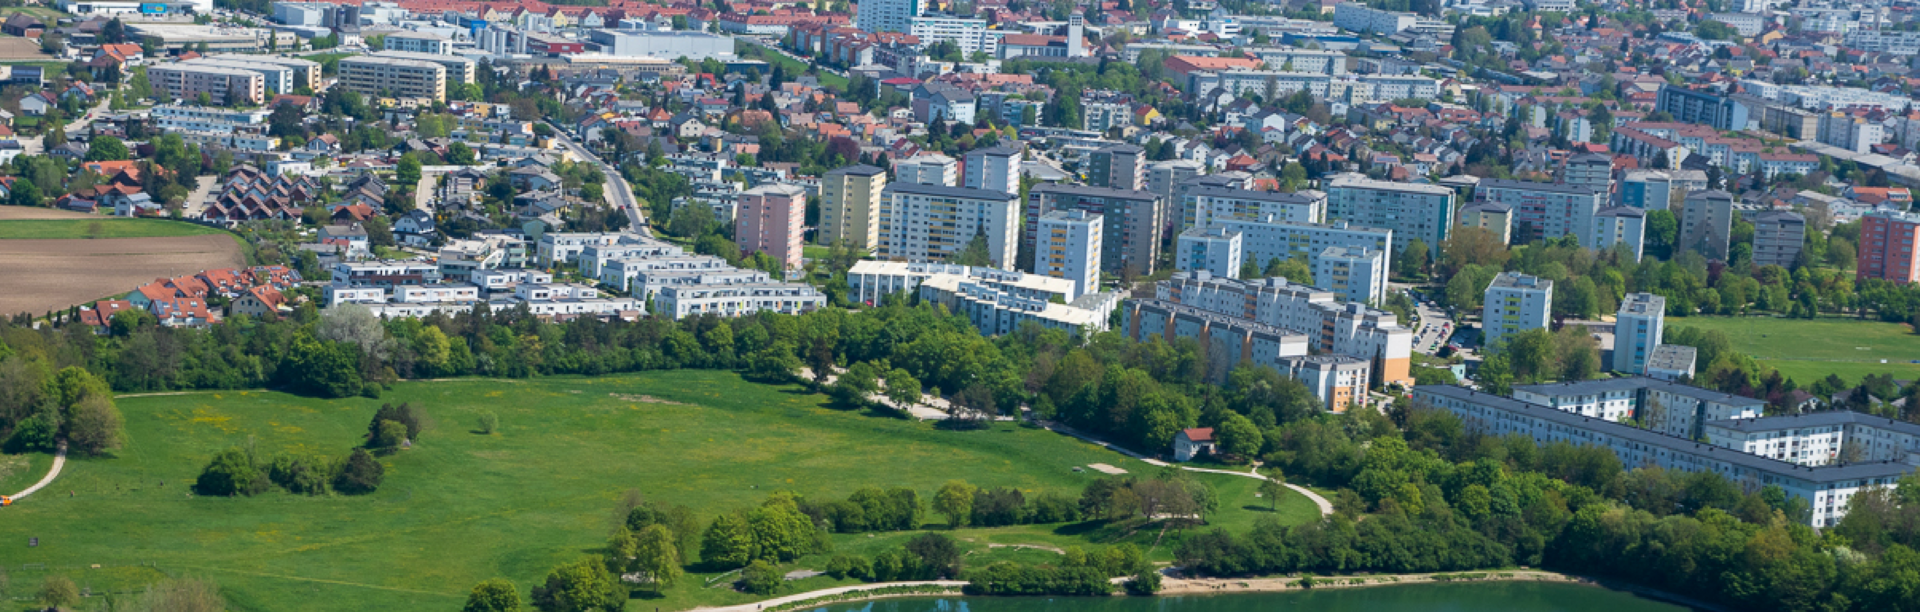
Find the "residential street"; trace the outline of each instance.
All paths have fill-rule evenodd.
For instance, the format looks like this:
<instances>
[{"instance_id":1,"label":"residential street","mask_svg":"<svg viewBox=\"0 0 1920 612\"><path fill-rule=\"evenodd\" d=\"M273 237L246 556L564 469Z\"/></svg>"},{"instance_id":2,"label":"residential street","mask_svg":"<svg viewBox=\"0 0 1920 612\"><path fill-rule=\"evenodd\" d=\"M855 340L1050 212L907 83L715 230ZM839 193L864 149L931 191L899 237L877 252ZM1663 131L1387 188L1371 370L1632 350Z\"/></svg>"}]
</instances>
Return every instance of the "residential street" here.
<instances>
[{"instance_id":1,"label":"residential street","mask_svg":"<svg viewBox=\"0 0 1920 612\"><path fill-rule=\"evenodd\" d=\"M627 213L632 228L641 235L652 236L650 229L646 224L643 210L638 204L629 184L616 169L573 140L572 135L558 127L554 126L556 136L573 153L599 166L603 174L609 178L606 184L611 187L605 190L606 197L611 204Z\"/></svg>"}]
</instances>

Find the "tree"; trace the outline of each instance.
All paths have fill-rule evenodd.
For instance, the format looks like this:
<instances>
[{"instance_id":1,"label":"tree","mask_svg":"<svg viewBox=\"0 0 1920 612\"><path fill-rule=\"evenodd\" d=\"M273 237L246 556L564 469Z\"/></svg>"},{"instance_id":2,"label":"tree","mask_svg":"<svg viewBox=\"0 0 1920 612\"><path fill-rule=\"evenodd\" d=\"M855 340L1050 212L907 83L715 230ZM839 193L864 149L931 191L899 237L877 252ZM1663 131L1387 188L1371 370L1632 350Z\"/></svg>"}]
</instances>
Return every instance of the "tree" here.
<instances>
[{"instance_id":1,"label":"tree","mask_svg":"<svg viewBox=\"0 0 1920 612\"><path fill-rule=\"evenodd\" d=\"M355 448L342 467L333 484L336 491L349 495L355 495L372 493L377 489L383 478L385 468L364 449Z\"/></svg>"},{"instance_id":2,"label":"tree","mask_svg":"<svg viewBox=\"0 0 1920 612\"><path fill-rule=\"evenodd\" d=\"M131 154L129 150L121 140L110 136L97 136L90 141L88 151L85 157L85 161L121 161L131 159Z\"/></svg>"},{"instance_id":3,"label":"tree","mask_svg":"<svg viewBox=\"0 0 1920 612\"><path fill-rule=\"evenodd\" d=\"M1244 458L1256 456L1265 440L1257 426L1245 416L1237 413L1231 413L1218 426L1216 431L1221 451L1226 454Z\"/></svg>"},{"instance_id":4,"label":"tree","mask_svg":"<svg viewBox=\"0 0 1920 612\"><path fill-rule=\"evenodd\" d=\"M43 34L40 40L42 52L51 55L59 56L65 51L65 45L60 35L50 30L46 30Z\"/></svg>"},{"instance_id":5,"label":"tree","mask_svg":"<svg viewBox=\"0 0 1920 612\"><path fill-rule=\"evenodd\" d=\"M626 597L617 578L611 574L600 559L593 557L583 557L577 561L557 567L548 575L544 584L534 588L531 598L535 607L543 612L589 612L594 611L619 612L624 606Z\"/></svg>"},{"instance_id":6,"label":"tree","mask_svg":"<svg viewBox=\"0 0 1920 612\"><path fill-rule=\"evenodd\" d=\"M1283 477L1276 468L1270 471L1267 477L1258 488L1259 493L1270 502L1270 511L1277 511L1278 500L1289 491L1284 482Z\"/></svg>"},{"instance_id":7,"label":"tree","mask_svg":"<svg viewBox=\"0 0 1920 612\"><path fill-rule=\"evenodd\" d=\"M905 370L897 368L888 373L886 380L887 384L886 397L895 404L896 409L905 410L922 402L922 390L920 381Z\"/></svg>"},{"instance_id":8,"label":"tree","mask_svg":"<svg viewBox=\"0 0 1920 612\"><path fill-rule=\"evenodd\" d=\"M1416 238L1408 243L1397 258L1401 276L1409 278L1417 278L1423 276L1428 265L1431 249L1422 239Z\"/></svg>"},{"instance_id":9,"label":"tree","mask_svg":"<svg viewBox=\"0 0 1920 612\"><path fill-rule=\"evenodd\" d=\"M740 583L743 590L753 594L766 595L778 592L784 577L769 563L765 560L755 560L742 571Z\"/></svg>"},{"instance_id":10,"label":"tree","mask_svg":"<svg viewBox=\"0 0 1920 612\"><path fill-rule=\"evenodd\" d=\"M380 420L375 425L375 433L370 437L368 446L374 448L389 449L396 448L406 442L406 426L399 422L388 420Z\"/></svg>"},{"instance_id":11,"label":"tree","mask_svg":"<svg viewBox=\"0 0 1920 612\"><path fill-rule=\"evenodd\" d=\"M951 578L960 576L962 553L954 539L942 533L925 533L908 541L905 547L906 551L918 559L920 567L925 568L932 573L934 578Z\"/></svg>"},{"instance_id":12,"label":"tree","mask_svg":"<svg viewBox=\"0 0 1920 612\"><path fill-rule=\"evenodd\" d=\"M81 602L79 589L71 579L60 575L54 575L47 578L44 582L39 592L39 602L50 608L68 608L76 606Z\"/></svg>"},{"instance_id":13,"label":"tree","mask_svg":"<svg viewBox=\"0 0 1920 612\"><path fill-rule=\"evenodd\" d=\"M24 178L17 178L13 190L9 195L8 203L17 206L42 206L42 201L41 191L31 181Z\"/></svg>"},{"instance_id":14,"label":"tree","mask_svg":"<svg viewBox=\"0 0 1920 612\"><path fill-rule=\"evenodd\" d=\"M197 479L194 488L197 494L211 496L231 496L249 494L255 490L256 483L261 477L246 452L236 447L227 449L215 455Z\"/></svg>"},{"instance_id":15,"label":"tree","mask_svg":"<svg viewBox=\"0 0 1920 612\"><path fill-rule=\"evenodd\" d=\"M511 581L501 578L493 578L475 585L461 612L519 612L522 608L522 601L516 587Z\"/></svg>"},{"instance_id":16,"label":"tree","mask_svg":"<svg viewBox=\"0 0 1920 612\"><path fill-rule=\"evenodd\" d=\"M955 529L969 521L973 506L974 497L978 492L978 488L960 480L950 480L934 495L933 506L935 511L948 516L950 529Z\"/></svg>"},{"instance_id":17,"label":"tree","mask_svg":"<svg viewBox=\"0 0 1920 612\"><path fill-rule=\"evenodd\" d=\"M629 569L642 575L645 581L659 591L677 581L683 574L674 534L663 524L652 524L634 534L635 544Z\"/></svg>"},{"instance_id":18,"label":"tree","mask_svg":"<svg viewBox=\"0 0 1920 612\"><path fill-rule=\"evenodd\" d=\"M477 154L473 149L463 142L455 142L448 146L448 154L446 160L449 164L458 165L471 165L477 162Z\"/></svg>"},{"instance_id":19,"label":"tree","mask_svg":"<svg viewBox=\"0 0 1920 612\"><path fill-rule=\"evenodd\" d=\"M400 188L406 190L415 188L421 179L422 171L422 165L417 155L413 151L402 156L396 167L396 179Z\"/></svg>"},{"instance_id":20,"label":"tree","mask_svg":"<svg viewBox=\"0 0 1920 612\"><path fill-rule=\"evenodd\" d=\"M126 42L126 32L123 22L117 17L116 17L103 26L99 35L100 41L106 44L118 44Z\"/></svg>"},{"instance_id":21,"label":"tree","mask_svg":"<svg viewBox=\"0 0 1920 612\"><path fill-rule=\"evenodd\" d=\"M89 454L98 454L121 447L122 418L109 394L96 394L86 396L70 406L65 419L66 437L73 449Z\"/></svg>"},{"instance_id":22,"label":"tree","mask_svg":"<svg viewBox=\"0 0 1920 612\"><path fill-rule=\"evenodd\" d=\"M744 514L730 513L717 516L704 533L702 539L700 556L703 562L721 568L735 568L744 566L750 561L753 553L753 536Z\"/></svg>"}]
</instances>

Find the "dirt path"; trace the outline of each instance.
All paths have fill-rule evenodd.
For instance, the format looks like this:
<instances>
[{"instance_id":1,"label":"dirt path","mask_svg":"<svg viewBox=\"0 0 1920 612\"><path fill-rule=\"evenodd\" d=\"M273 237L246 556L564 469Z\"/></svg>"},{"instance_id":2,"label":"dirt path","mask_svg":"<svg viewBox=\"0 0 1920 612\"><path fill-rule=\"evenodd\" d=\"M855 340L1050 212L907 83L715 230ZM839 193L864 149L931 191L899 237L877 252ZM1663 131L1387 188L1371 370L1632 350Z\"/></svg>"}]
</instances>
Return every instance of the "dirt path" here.
<instances>
[{"instance_id":1,"label":"dirt path","mask_svg":"<svg viewBox=\"0 0 1920 612\"><path fill-rule=\"evenodd\" d=\"M693 609L713 612L752 612L789 603L799 602L822 597L898 587L963 587L969 583L963 581L915 581L911 582L898 582L876 583L823 589L763 601L755 603L724 607L702 607Z\"/></svg>"},{"instance_id":2,"label":"dirt path","mask_svg":"<svg viewBox=\"0 0 1920 612\"><path fill-rule=\"evenodd\" d=\"M1158 467L1167 467L1171 464L1080 433L1068 427L1053 423L1042 423L1043 428L1077 438L1115 451ZM1333 507L1330 501L1320 495L1300 486L1288 483L1282 483L1287 487L1314 502L1323 517L1333 515ZM1224 474L1264 480L1268 477L1256 473L1183 466L1177 466L1181 469L1192 472Z\"/></svg>"},{"instance_id":3,"label":"dirt path","mask_svg":"<svg viewBox=\"0 0 1920 612\"><path fill-rule=\"evenodd\" d=\"M16 502L48 486L56 479L63 469L67 454L67 445L64 441L60 443L48 474L38 482L24 490L11 496L12 500Z\"/></svg>"}]
</instances>

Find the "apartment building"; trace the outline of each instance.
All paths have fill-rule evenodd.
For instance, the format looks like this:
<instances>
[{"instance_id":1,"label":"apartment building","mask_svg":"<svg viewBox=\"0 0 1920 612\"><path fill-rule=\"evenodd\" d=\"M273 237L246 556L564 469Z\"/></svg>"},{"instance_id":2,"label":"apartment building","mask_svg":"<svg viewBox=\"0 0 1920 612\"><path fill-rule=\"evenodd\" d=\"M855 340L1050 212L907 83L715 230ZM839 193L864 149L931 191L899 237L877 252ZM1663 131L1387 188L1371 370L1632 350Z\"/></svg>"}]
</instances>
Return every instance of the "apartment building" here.
<instances>
[{"instance_id":1,"label":"apartment building","mask_svg":"<svg viewBox=\"0 0 1920 612\"><path fill-rule=\"evenodd\" d=\"M894 171L897 182L952 187L958 186L959 170L958 161L951 157L938 154L923 154L917 156L897 161L894 166ZM1001 193L1017 193L1017 191Z\"/></svg>"},{"instance_id":2,"label":"apartment building","mask_svg":"<svg viewBox=\"0 0 1920 612\"><path fill-rule=\"evenodd\" d=\"M1658 209L1663 210L1670 208L1673 190L1678 187L1667 172L1655 170L1633 170L1625 173L1619 191L1619 201L1621 205L1636 208L1650 210Z\"/></svg>"},{"instance_id":3,"label":"apartment building","mask_svg":"<svg viewBox=\"0 0 1920 612\"><path fill-rule=\"evenodd\" d=\"M1146 152L1138 145L1118 144L1093 151L1088 157L1086 180L1088 185L1121 190L1143 190L1147 188L1146 177Z\"/></svg>"},{"instance_id":4,"label":"apartment building","mask_svg":"<svg viewBox=\"0 0 1920 612\"><path fill-rule=\"evenodd\" d=\"M1625 206L1616 206L1601 210L1595 214L1590 232L1581 240L1581 244L1597 250L1611 250L1624 246L1631 252L1634 261L1639 261L1644 253L1645 221L1646 212L1641 209Z\"/></svg>"},{"instance_id":5,"label":"apartment building","mask_svg":"<svg viewBox=\"0 0 1920 612\"><path fill-rule=\"evenodd\" d=\"M1663 343L1665 297L1648 293L1633 293L1625 296L1617 312L1611 366L1614 371L1629 374L1639 374L1646 370L1647 363L1656 348Z\"/></svg>"},{"instance_id":6,"label":"apartment building","mask_svg":"<svg viewBox=\"0 0 1920 612\"><path fill-rule=\"evenodd\" d=\"M1335 292L1341 300L1371 305L1379 305L1385 296L1388 276L1387 257L1384 250L1354 246L1331 246L1322 251L1313 261L1312 268L1315 286Z\"/></svg>"},{"instance_id":7,"label":"apartment building","mask_svg":"<svg viewBox=\"0 0 1920 612\"><path fill-rule=\"evenodd\" d=\"M1754 227L1752 250L1753 263L1757 266L1774 265L1790 268L1797 259L1804 245L1806 226L1805 218L1801 214L1788 211L1766 211L1753 216L1751 220Z\"/></svg>"},{"instance_id":8,"label":"apartment building","mask_svg":"<svg viewBox=\"0 0 1920 612\"><path fill-rule=\"evenodd\" d=\"M943 306L950 312L964 316L984 335L1000 335L1011 333L1026 325L1036 325L1044 329L1057 329L1082 338L1107 329L1110 313L1119 304L1120 293L1090 293L1065 304L1015 294L990 283L979 282L960 275L936 275L918 283L917 292L922 301Z\"/></svg>"},{"instance_id":9,"label":"apartment building","mask_svg":"<svg viewBox=\"0 0 1920 612\"><path fill-rule=\"evenodd\" d=\"M871 251L878 245L878 224L875 216L880 211L882 194L888 182L884 169L868 165L852 165L829 171L821 181L821 212L816 237L819 244L830 245L843 241L851 247Z\"/></svg>"},{"instance_id":10,"label":"apartment building","mask_svg":"<svg viewBox=\"0 0 1920 612\"><path fill-rule=\"evenodd\" d=\"M600 275L602 270L613 262L622 259L670 257L689 255L685 249L677 245L653 238L629 233L618 233L611 240L587 238L578 240L581 245L576 249L573 245L557 247L562 257L575 261L582 274L591 277ZM572 242L576 240L563 237L561 241ZM593 234L575 234L572 236L596 236ZM540 252L536 246L536 254Z\"/></svg>"},{"instance_id":11,"label":"apartment building","mask_svg":"<svg viewBox=\"0 0 1920 612\"><path fill-rule=\"evenodd\" d=\"M156 127L164 131L191 131L231 133L243 129L255 129L263 127L270 111L263 109L249 110L167 104L162 104L154 107L149 113Z\"/></svg>"},{"instance_id":12,"label":"apartment building","mask_svg":"<svg viewBox=\"0 0 1920 612\"><path fill-rule=\"evenodd\" d=\"M1122 312L1123 333L1138 342L1149 342L1158 337L1170 343L1183 338L1195 340L1207 356L1207 379L1217 384L1225 384L1232 369L1243 363L1269 367L1284 374L1289 370L1285 359L1309 356L1311 339L1307 334L1229 313L1221 313L1162 299L1137 298L1128 300Z\"/></svg>"},{"instance_id":13,"label":"apartment building","mask_svg":"<svg viewBox=\"0 0 1920 612\"><path fill-rule=\"evenodd\" d=\"M883 188L875 257L910 262L944 261L961 252L976 235L985 237L993 266L1004 268L1013 266L1018 246L1019 203L1017 195L1002 192L898 181Z\"/></svg>"},{"instance_id":14,"label":"apartment building","mask_svg":"<svg viewBox=\"0 0 1920 612\"><path fill-rule=\"evenodd\" d=\"M1272 191L1256 191L1215 187L1200 187L1186 191L1180 204L1183 211L1182 228L1208 227L1218 220L1232 219L1255 220L1272 216L1284 221L1296 223L1325 223L1328 202L1327 194L1316 190L1303 190L1292 193Z\"/></svg>"},{"instance_id":15,"label":"apartment building","mask_svg":"<svg viewBox=\"0 0 1920 612\"><path fill-rule=\"evenodd\" d=\"M1604 189L1585 185L1531 182L1484 178L1474 190L1476 201L1500 203L1510 206L1513 213L1513 240L1523 244L1544 239L1559 239L1567 235L1582 236L1592 227L1594 216L1606 202L1608 194Z\"/></svg>"},{"instance_id":16,"label":"apartment building","mask_svg":"<svg viewBox=\"0 0 1920 612\"><path fill-rule=\"evenodd\" d=\"M1291 357L1282 360L1286 367L1282 373L1302 383L1316 397L1320 399L1324 410L1336 413L1344 413L1354 406L1364 404L1371 376L1370 372L1371 366L1368 360L1346 355L1323 354Z\"/></svg>"},{"instance_id":17,"label":"apartment building","mask_svg":"<svg viewBox=\"0 0 1920 612\"><path fill-rule=\"evenodd\" d=\"M362 94L372 96L387 96L442 101L446 99L447 70L442 64L424 61L371 56L350 56L339 60L339 85Z\"/></svg>"},{"instance_id":18,"label":"apartment building","mask_svg":"<svg viewBox=\"0 0 1920 612\"><path fill-rule=\"evenodd\" d=\"M1441 186L1371 180L1357 174L1342 174L1327 179L1328 217L1377 228L1392 230L1394 242L1391 249L1398 254L1415 238L1426 243L1433 258L1438 256L1441 242L1450 236L1455 198L1454 190Z\"/></svg>"},{"instance_id":19,"label":"apartment building","mask_svg":"<svg viewBox=\"0 0 1920 612\"><path fill-rule=\"evenodd\" d=\"M1735 197L1724 191L1714 190L1689 194L1686 198L1680 224L1680 249L1698 251L1709 260L1726 261L1728 257Z\"/></svg>"},{"instance_id":20,"label":"apartment building","mask_svg":"<svg viewBox=\"0 0 1920 612\"><path fill-rule=\"evenodd\" d=\"M1612 159L1608 155L1590 152L1575 155L1567 159L1561 169L1560 183L1597 189L1603 193L1610 193L1612 182Z\"/></svg>"},{"instance_id":21,"label":"apartment building","mask_svg":"<svg viewBox=\"0 0 1920 612\"><path fill-rule=\"evenodd\" d=\"M1910 283L1920 279L1920 257L1915 257L1916 242L1920 242L1920 214L1890 211L1876 211L1861 217L1862 225L1856 274L1858 280L1879 279L1901 284Z\"/></svg>"},{"instance_id":22,"label":"apartment building","mask_svg":"<svg viewBox=\"0 0 1920 612\"><path fill-rule=\"evenodd\" d=\"M1016 194L1020 192L1020 176L1019 169L1023 153L1018 148L1002 145L972 150L966 153L964 165L964 187Z\"/></svg>"},{"instance_id":23,"label":"apartment building","mask_svg":"<svg viewBox=\"0 0 1920 612\"><path fill-rule=\"evenodd\" d=\"M1206 166L1198 161L1175 159L1151 163L1147 171L1147 189L1171 203L1184 201L1184 196L1176 192L1178 187L1190 179L1206 174ZM1192 227L1191 223L1186 223L1183 228Z\"/></svg>"},{"instance_id":24,"label":"apartment building","mask_svg":"<svg viewBox=\"0 0 1920 612\"><path fill-rule=\"evenodd\" d=\"M1104 271L1120 274L1130 270L1135 274L1146 275L1154 273L1159 259L1161 231L1167 226L1165 201L1151 192L1100 187L1059 184L1043 184L1030 187L1025 213L1033 222L1033 230L1022 235L1028 244L1034 244L1039 226L1038 220L1047 213L1058 210L1076 209L1099 215L1103 221L1101 266Z\"/></svg>"},{"instance_id":25,"label":"apartment building","mask_svg":"<svg viewBox=\"0 0 1920 612\"><path fill-rule=\"evenodd\" d=\"M718 273L735 269L719 256L680 254L676 255L637 255L607 260L596 276L600 283L649 301L655 293L647 287L647 275L661 272L700 273Z\"/></svg>"},{"instance_id":26,"label":"apartment building","mask_svg":"<svg viewBox=\"0 0 1920 612\"><path fill-rule=\"evenodd\" d=\"M229 60L238 60L283 66L293 71L293 85L288 92L304 87L309 91L318 91L322 83L323 67L317 62L303 59L273 55L229 54L215 54L207 57L212 59Z\"/></svg>"},{"instance_id":27,"label":"apartment building","mask_svg":"<svg viewBox=\"0 0 1920 612\"><path fill-rule=\"evenodd\" d=\"M1329 224L1291 223L1270 216L1262 219L1252 220L1229 219L1216 222L1213 226L1242 235L1243 260L1263 268L1275 260L1303 259L1311 270L1316 266L1320 255L1330 247L1358 247L1381 251L1387 265L1391 266L1391 256L1385 253L1393 241L1394 235L1391 230L1358 226L1339 221Z\"/></svg>"},{"instance_id":28,"label":"apartment building","mask_svg":"<svg viewBox=\"0 0 1920 612\"><path fill-rule=\"evenodd\" d=\"M1277 278L1238 280L1214 277L1203 271L1174 273L1172 279L1156 283L1154 299L1270 325L1307 336L1312 353L1348 355L1370 361L1372 385L1400 384L1411 385L1410 362L1412 331L1399 325L1394 314L1356 303L1340 301L1335 293Z\"/></svg>"},{"instance_id":29,"label":"apartment building","mask_svg":"<svg viewBox=\"0 0 1920 612\"><path fill-rule=\"evenodd\" d=\"M1667 344L1662 344L1655 347L1646 364L1645 374L1650 377L1670 382L1684 380L1691 380L1695 374L1695 364L1697 360L1697 349L1690 346Z\"/></svg>"},{"instance_id":30,"label":"apartment building","mask_svg":"<svg viewBox=\"0 0 1920 612\"><path fill-rule=\"evenodd\" d=\"M415 31L401 31L386 34L382 46L384 50L424 54L453 55L454 41L450 38L429 32Z\"/></svg>"},{"instance_id":31,"label":"apartment building","mask_svg":"<svg viewBox=\"0 0 1920 612\"><path fill-rule=\"evenodd\" d=\"M1177 236L1174 260L1175 269L1183 271L1207 271L1216 277L1235 279L1240 278L1243 259L1243 234L1220 226L1191 228Z\"/></svg>"},{"instance_id":32,"label":"apartment building","mask_svg":"<svg viewBox=\"0 0 1920 612\"><path fill-rule=\"evenodd\" d=\"M572 232L548 232L541 235L536 245L535 260L541 268L551 268L561 264L571 263L590 247L607 247L624 244L641 245L645 248L680 248L636 233Z\"/></svg>"},{"instance_id":33,"label":"apartment building","mask_svg":"<svg viewBox=\"0 0 1920 612\"><path fill-rule=\"evenodd\" d=\"M183 61L178 64L201 67L233 69L260 74L267 94L291 93L299 85L294 71L291 67L273 63L254 61L239 55L228 55L214 58L199 58Z\"/></svg>"},{"instance_id":34,"label":"apartment building","mask_svg":"<svg viewBox=\"0 0 1920 612\"><path fill-rule=\"evenodd\" d=\"M1700 443L1695 438L1670 435L1561 410L1547 405L1489 394L1451 385L1427 385L1413 390L1415 403L1449 411L1461 417L1470 431L1497 436L1515 434L1529 437L1541 444L1560 442L1611 449L1623 465L1647 465L1682 471L1713 471L1732 481L1760 486L1777 485L1790 496L1807 500L1813 508L1810 524L1818 528L1837 524L1845 514L1848 500L1864 488L1892 486L1913 467L1904 461L1894 461L1811 467Z\"/></svg>"},{"instance_id":35,"label":"apartment building","mask_svg":"<svg viewBox=\"0 0 1920 612\"><path fill-rule=\"evenodd\" d=\"M784 270L799 270L802 266L802 236L807 197L805 189L797 185L769 183L750 189L738 196L739 210L736 223L735 240L743 253L764 253L781 262Z\"/></svg>"},{"instance_id":36,"label":"apartment building","mask_svg":"<svg viewBox=\"0 0 1920 612\"><path fill-rule=\"evenodd\" d=\"M1806 466L1819 466L1845 463L1884 462L1920 463L1920 425L1846 410L1838 410L1782 416L1708 421L1704 426L1705 437L1712 445ZM1846 457L1849 445L1858 450L1852 457Z\"/></svg>"},{"instance_id":37,"label":"apartment building","mask_svg":"<svg viewBox=\"0 0 1920 612\"><path fill-rule=\"evenodd\" d=\"M266 100L265 76L257 72L232 68L175 63L148 66L148 77L154 86L167 92L169 97L181 100L198 100L204 93L209 103L226 106L245 105L262 105Z\"/></svg>"},{"instance_id":38,"label":"apartment building","mask_svg":"<svg viewBox=\"0 0 1920 612\"><path fill-rule=\"evenodd\" d=\"M1051 211L1041 217L1033 266L1035 274L1072 280L1076 290L1066 298L1070 301L1082 295L1097 292L1100 280L1102 241L1104 222L1101 215L1077 209Z\"/></svg>"},{"instance_id":39,"label":"apartment building","mask_svg":"<svg viewBox=\"0 0 1920 612\"><path fill-rule=\"evenodd\" d=\"M810 285L798 283L777 283L769 282L731 285L698 285L666 286L654 297L653 312L670 316L676 320L690 316L709 314L731 318L769 311L797 315L825 307L826 296Z\"/></svg>"},{"instance_id":40,"label":"apartment building","mask_svg":"<svg viewBox=\"0 0 1920 612\"><path fill-rule=\"evenodd\" d=\"M1463 206L1459 214L1459 226L1464 227L1476 227L1489 231L1504 244L1511 244L1513 235L1513 220L1514 214L1512 205L1499 202L1478 201Z\"/></svg>"},{"instance_id":41,"label":"apartment building","mask_svg":"<svg viewBox=\"0 0 1920 612\"><path fill-rule=\"evenodd\" d=\"M972 282L989 285L998 290L1012 295L1046 301L1068 302L1077 288L1071 280L999 269L938 263L909 263L871 260L860 260L849 270L847 278L853 300L868 304L878 304L888 296L898 294L917 295L919 284L935 276L948 275L958 276Z\"/></svg>"},{"instance_id":42,"label":"apartment building","mask_svg":"<svg viewBox=\"0 0 1920 612\"><path fill-rule=\"evenodd\" d=\"M1509 337L1529 329L1547 329L1550 318L1553 281L1515 272L1503 272L1494 279L1485 292L1482 317L1482 348L1487 351L1502 350L1504 343Z\"/></svg>"},{"instance_id":43,"label":"apartment building","mask_svg":"<svg viewBox=\"0 0 1920 612\"><path fill-rule=\"evenodd\" d=\"M447 77L458 83L474 83L477 77L477 62L467 57L448 54L442 54L400 51L382 51L371 54L372 57L414 61L438 64L445 68Z\"/></svg>"}]
</instances>

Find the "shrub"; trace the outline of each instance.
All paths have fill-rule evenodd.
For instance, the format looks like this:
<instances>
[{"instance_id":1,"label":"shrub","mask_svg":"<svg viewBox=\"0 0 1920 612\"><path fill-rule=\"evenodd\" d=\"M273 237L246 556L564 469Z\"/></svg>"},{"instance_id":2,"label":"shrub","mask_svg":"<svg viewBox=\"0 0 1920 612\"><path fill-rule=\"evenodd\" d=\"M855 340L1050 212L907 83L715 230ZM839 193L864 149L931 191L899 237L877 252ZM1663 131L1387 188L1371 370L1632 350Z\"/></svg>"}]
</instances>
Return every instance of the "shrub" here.
<instances>
[{"instance_id":1,"label":"shrub","mask_svg":"<svg viewBox=\"0 0 1920 612\"><path fill-rule=\"evenodd\" d=\"M491 435L498 429L498 417L492 412L488 411L480 414L478 418L478 430L483 434Z\"/></svg>"},{"instance_id":2,"label":"shrub","mask_svg":"<svg viewBox=\"0 0 1920 612\"><path fill-rule=\"evenodd\" d=\"M384 473L384 468L368 453L363 449L355 449L342 466L333 483L335 490L348 495L368 494L374 492L380 484Z\"/></svg>"},{"instance_id":3,"label":"shrub","mask_svg":"<svg viewBox=\"0 0 1920 612\"><path fill-rule=\"evenodd\" d=\"M388 449L400 446L407 438L407 429L404 424L390 420L383 420L378 423L372 436L369 441L368 446L374 448Z\"/></svg>"},{"instance_id":4,"label":"shrub","mask_svg":"<svg viewBox=\"0 0 1920 612\"><path fill-rule=\"evenodd\" d=\"M264 490L266 483L252 463L246 452L236 447L227 449L215 455L197 479L194 488L200 495L221 496L250 495Z\"/></svg>"},{"instance_id":5,"label":"shrub","mask_svg":"<svg viewBox=\"0 0 1920 612\"><path fill-rule=\"evenodd\" d=\"M777 592L784 578L773 565L764 560L755 560L742 571L741 586L746 592L762 595L767 595Z\"/></svg>"},{"instance_id":6,"label":"shrub","mask_svg":"<svg viewBox=\"0 0 1920 612\"><path fill-rule=\"evenodd\" d=\"M1142 569L1131 581L1125 584L1127 592L1131 594L1144 596L1156 594L1162 587L1162 576L1152 568Z\"/></svg>"}]
</instances>

